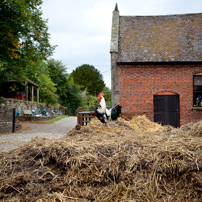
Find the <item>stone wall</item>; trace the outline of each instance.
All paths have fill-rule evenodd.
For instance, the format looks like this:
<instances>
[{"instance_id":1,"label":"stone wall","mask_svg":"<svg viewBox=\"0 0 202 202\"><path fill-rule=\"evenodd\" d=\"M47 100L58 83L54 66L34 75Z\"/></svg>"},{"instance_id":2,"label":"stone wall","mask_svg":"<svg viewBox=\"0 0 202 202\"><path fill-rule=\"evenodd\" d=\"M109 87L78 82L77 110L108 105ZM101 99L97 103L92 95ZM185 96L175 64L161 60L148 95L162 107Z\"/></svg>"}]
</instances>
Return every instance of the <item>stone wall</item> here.
<instances>
[{"instance_id":1,"label":"stone wall","mask_svg":"<svg viewBox=\"0 0 202 202\"><path fill-rule=\"evenodd\" d=\"M117 71L117 65L116 65L118 54L118 44L119 26L119 13L117 5L117 3L115 9L113 12L112 24L111 35L110 53L111 53L111 88L112 96L111 94L112 100L112 106L114 106L114 104L118 104L120 102L119 95L119 89L117 89L117 78L119 78L119 71Z\"/></svg>"},{"instance_id":2,"label":"stone wall","mask_svg":"<svg viewBox=\"0 0 202 202\"><path fill-rule=\"evenodd\" d=\"M45 104L33 102L20 100L7 98L0 97L0 105L2 104L9 107L10 108L15 108L16 116L23 116L23 110L31 110L34 116L35 115L40 114L48 116L57 115L62 115L64 114L64 110L63 111L56 108L52 106L46 106ZM62 108L63 110L64 108L64 107Z\"/></svg>"},{"instance_id":3,"label":"stone wall","mask_svg":"<svg viewBox=\"0 0 202 202\"><path fill-rule=\"evenodd\" d=\"M20 121L25 122L26 121L30 122L34 122L47 121L55 118L59 116L44 116L40 117L34 116L16 116L16 121Z\"/></svg>"},{"instance_id":4,"label":"stone wall","mask_svg":"<svg viewBox=\"0 0 202 202\"><path fill-rule=\"evenodd\" d=\"M12 128L13 122L12 124L13 118L13 109L8 107L4 105L0 105L0 133L10 133L12 132Z\"/></svg>"},{"instance_id":5,"label":"stone wall","mask_svg":"<svg viewBox=\"0 0 202 202\"><path fill-rule=\"evenodd\" d=\"M1 96L0 100L0 104L2 104L10 108L15 108L16 114L17 115L21 115L22 117L23 113L23 110L34 110L38 112L40 109L45 107L45 105L37 103L26 101L14 99L6 98L2 98Z\"/></svg>"},{"instance_id":6,"label":"stone wall","mask_svg":"<svg viewBox=\"0 0 202 202\"><path fill-rule=\"evenodd\" d=\"M64 106L61 110L55 109L53 108L55 107L47 106L45 104L30 102L14 99L0 97L0 133L10 133L12 132L13 122L12 124L13 118L13 108L15 108L15 115L16 121L31 121L29 122L36 121L45 121L56 117L57 116L63 115L65 114L65 110ZM25 110L31 110L32 112L31 116L29 117L24 115L23 111Z\"/></svg>"}]
</instances>

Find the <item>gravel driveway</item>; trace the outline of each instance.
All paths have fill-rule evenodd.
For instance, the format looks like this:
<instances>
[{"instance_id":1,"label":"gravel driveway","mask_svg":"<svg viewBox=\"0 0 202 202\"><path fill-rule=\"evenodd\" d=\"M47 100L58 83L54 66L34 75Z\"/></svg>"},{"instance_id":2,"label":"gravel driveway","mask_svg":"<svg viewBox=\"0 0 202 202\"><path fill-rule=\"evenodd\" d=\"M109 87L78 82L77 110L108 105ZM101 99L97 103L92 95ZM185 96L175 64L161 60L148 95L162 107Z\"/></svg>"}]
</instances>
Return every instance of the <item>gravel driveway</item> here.
<instances>
[{"instance_id":1,"label":"gravel driveway","mask_svg":"<svg viewBox=\"0 0 202 202\"><path fill-rule=\"evenodd\" d=\"M64 137L71 128L74 128L77 123L77 117L69 116L71 117L65 118L51 124L43 124L27 123L23 123L21 124L27 128L27 129L21 131L21 132L2 134L0 136L0 153L3 152L7 152L11 150L15 149L30 141L35 137L40 136L38 137L43 137L49 139Z\"/></svg>"}]
</instances>

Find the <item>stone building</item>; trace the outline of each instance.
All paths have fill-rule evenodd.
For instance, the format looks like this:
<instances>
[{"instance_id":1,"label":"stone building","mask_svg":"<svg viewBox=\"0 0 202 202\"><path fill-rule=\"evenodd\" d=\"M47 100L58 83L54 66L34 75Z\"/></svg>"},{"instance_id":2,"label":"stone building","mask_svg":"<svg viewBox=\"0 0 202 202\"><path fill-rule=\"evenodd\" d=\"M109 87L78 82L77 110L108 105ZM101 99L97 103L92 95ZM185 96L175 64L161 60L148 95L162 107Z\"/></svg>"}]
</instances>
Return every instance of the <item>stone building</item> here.
<instances>
[{"instance_id":1,"label":"stone building","mask_svg":"<svg viewBox=\"0 0 202 202\"><path fill-rule=\"evenodd\" d=\"M112 97L112 105L119 103L122 105L123 115L130 117L137 114L142 114L146 113L152 121L160 122L164 125L169 124L178 127L189 122L194 121L202 120L202 13L175 15L153 16L120 16L117 4L113 13L112 23L111 44L110 50L111 56Z\"/></svg>"}]
</instances>

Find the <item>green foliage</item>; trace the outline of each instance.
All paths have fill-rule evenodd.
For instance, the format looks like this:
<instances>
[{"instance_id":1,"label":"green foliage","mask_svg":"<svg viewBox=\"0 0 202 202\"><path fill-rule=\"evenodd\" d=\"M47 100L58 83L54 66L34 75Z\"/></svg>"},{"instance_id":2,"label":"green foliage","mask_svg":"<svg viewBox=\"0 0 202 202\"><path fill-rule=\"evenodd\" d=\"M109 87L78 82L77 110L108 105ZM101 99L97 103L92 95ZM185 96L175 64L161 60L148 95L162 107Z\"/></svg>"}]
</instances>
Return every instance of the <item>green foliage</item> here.
<instances>
[{"instance_id":1,"label":"green foliage","mask_svg":"<svg viewBox=\"0 0 202 202\"><path fill-rule=\"evenodd\" d=\"M111 106L111 89L107 88L109 87L104 87L102 91L104 94L104 96L106 103L107 106Z\"/></svg>"},{"instance_id":2,"label":"green foliage","mask_svg":"<svg viewBox=\"0 0 202 202\"><path fill-rule=\"evenodd\" d=\"M86 88L84 92L83 90L82 99L82 103L81 108L84 109L92 109L98 104L98 100L97 96L94 96L90 94L87 90Z\"/></svg>"},{"instance_id":3,"label":"green foliage","mask_svg":"<svg viewBox=\"0 0 202 202\"><path fill-rule=\"evenodd\" d=\"M98 98L97 94L96 96L91 95L87 90L86 88L85 91L83 92L85 92L82 97L82 104L81 108L84 109L93 109L98 103ZM106 103L107 106L111 106L111 91L108 87L104 87L102 91L100 91L104 93L104 95Z\"/></svg>"},{"instance_id":4,"label":"green foliage","mask_svg":"<svg viewBox=\"0 0 202 202\"><path fill-rule=\"evenodd\" d=\"M0 66L0 93L2 89L3 90L1 87L9 78L7 74L7 70L6 72L2 67L2 70Z\"/></svg>"},{"instance_id":5,"label":"green foliage","mask_svg":"<svg viewBox=\"0 0 202 202\"><path fill-rule=\"evenodd\" d=\"M40 101L52 104L58 102L58 97L56 93L56 88L55 84L51 81L44 61L50 56L51 56L55 48L55 47L50 45L49 40L49 35L48 30L47 21L42 18L41 6L43 2L42 0L2 0L0 3L0 90L2 87L8 80L13 79L20 81L23 84L27 77L40 86ZM11 89L15 90L18 88L13 88Z\"/></svg>"},{"instance_id":6,"label":"green foliage","mask_svg":"<svg viewBox=\"0 0 202 202\"><path fill-rule=\"evenodd\" d=\"M88 91L87 105L94 105L97 101L97 95L105 86L102 76L99 71L90 65L82 65L72 72L71 77L66 73L66 68L60 61L50 60L46 63L48 59L52 54L56 46L51 46L49 42L49 35L48 31L47 20L42 19L42 15L41 6L43 2L42 0L2 0L0 3L0 92L2 87L8 80L13 79L23 82L28 78L40 86L40 102L51 104L59 102L62 105L72 109L78 108L81 104L80 87L83 91L86 87ZM12 86L12 91L16 90L19 86Z\"/></svg>"},{"instance_id":7,"label":"green foliage","mask_svg":"<svg viewBox=\"0 0 202 202\"><path fill-rule=\"evenodd\" d=\"M47 21L42 19L42 13L41 9L42 1L40 0L32 1L34 0L4 0L0 2L0 53L0 68L2 68L6 71L10 70L19 77L26 75L30 72L34 72L33 64L40 60L45 60L52 54L55 47L50 45L49 40L49 36L47 24Z\"/></svg>"},{"instance_id":8,"label":"green foliage","mask_svg":"<svg viewBox=\"0 0 202 202\"><path fill-rule=\"evenodd\" d=\"M41 101L48 104L53 104L58 102L58 96L56 94L57 88L56 90L55 84L54 84L49 76L44 74L41 74L40 77L40 93Z\"/></svg>"},{"instance_id":9,"label":"green foliage","mask_svg":"<svg viewBox=\"0 0 202 202\"><path fill-rule=\"evenodd\" d=\"M64 118L68 118L70 116L67 115L65 116L63 116L52 119L47 121L41 122L40 121L40 125L41 123L48 124L53 123L60 120Z\"/></svg>"},{"instance_id":10,"label":"green foliage","mask_svg":"<svg viewBox=\"0 0 202 202\"><path fill-rule=\"evenodd\" d=\"M74 80L73 77L69 77L69 80L70 84L74 85L72 84L74 84Z\"/></svg>"},{"instance_id":11,"label":"green foliage","mask_svg":"<svg viewBox=\"0 0 202 202\"><path fill-rule=\"evenodd\" d=\"M33 71L27 71L27 77L40 86L40 102L51 104L54 104L58 102L57 88L56 88L57 86L51 79L49 75L49 72L47 68L47 63L43 61L39 61L38 59L38 61L32 64Z\"/></svg>"},{"instance_id":12,"label":"green foliage","mask_svg":"<svg viewBox=\"0 0 202 202\"><path fill-rule=\"evenodd\" d=\"M72 77L73 77L75 84L77 84L81 86L81 90L84 91L87 87L88 92L92 95L96 96L105 86L105 83L104 83L102 74L93 66L91 65L85 64L78 67L74 70L73 71L70 75Z\"/></svg>"},{"instance_id":13,"label":"green foliage","mask_svg":"<svg viewBox=\"0 0 202 202\"><path fill-rule=\"evenodd\" d=\"M80 87L77 85L72 85L70 88L68 93L67 94L68 99L67 102L69 102L65 105L64 106L68 107L70 109L77 109L81 104L82 99L80 94L81 90L80 92Z\"/></svg>"},{"instance_id":14,"label":"green foliage","mask_svg":"<svg viewBox=\"0 0 202 202\"><path fill-rule=\"evenodd\" d=\"M98 98L97 97L92 95L88 95L88 100L87 98L88 103L87 103L89 107L90 108L95 107L98 103Z\"/></svg>"},{"instance_id":15,"label":"green foliage","mask_svg":"<svg viewBox=\"0 0 202 202\"><path fill-rule=\"evenodd\" d=\"M78 108L81 102L80 89L77 85L74 84L73 79L69 79L69 75L66 72L66 67L60 61L56 61L52 59L53 60L49 60L47 66L49 73L49 75L52 80L56 85L57 90L56 92L59 97L59 103L63 106L73 109L74 109Z\"/></svg>"},{"instance_id":16,"label":"green foliage","mask_svg":"<svg viewBox=\"0 0 202 202\"><path fill-rule=\"evenodd\" d=\"M57 90L56 92L59 97L59 101L62 106L66 105L68 97L67 98L67 93L70 87L70 84L68 80L68 74L66 72L66 68L62 63L61 61L56 61L52 59L53 60L49 60L47 65L49 73L49 75L51 79L57 86Z\"/></svg>"}]
</instances>

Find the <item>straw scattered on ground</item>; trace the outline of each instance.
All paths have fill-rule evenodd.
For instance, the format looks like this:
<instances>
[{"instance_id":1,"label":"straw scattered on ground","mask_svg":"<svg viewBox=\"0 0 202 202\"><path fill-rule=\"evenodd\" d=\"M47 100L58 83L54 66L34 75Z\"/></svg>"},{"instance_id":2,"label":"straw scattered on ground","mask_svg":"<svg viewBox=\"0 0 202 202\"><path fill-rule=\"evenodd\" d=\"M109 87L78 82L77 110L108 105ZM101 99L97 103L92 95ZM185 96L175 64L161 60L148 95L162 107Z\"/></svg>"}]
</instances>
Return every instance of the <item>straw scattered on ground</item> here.
<instances>
[{"instance_id":1,"label":"straw scattered on ground","mask_svg":"<svg viewBox=\"0 0 202 202\"><path fill-rule=\"evenodd\" d=\"M24 146L8 153L2 153L0 156L0 201L35 201L39 202L52 201L77 201L81 202L86 201L159 201L202 201L202 126L202 122L192 123L183 126L177 129L170 126L162 126L156 123L151 122L144 116L136 116L131 121L127 121L121 118L106 125L101 123L96 119L92 120L89 126L70 130L65 138L51 140L40 138L36 138Z\"/></svg>"}]
</instances>

